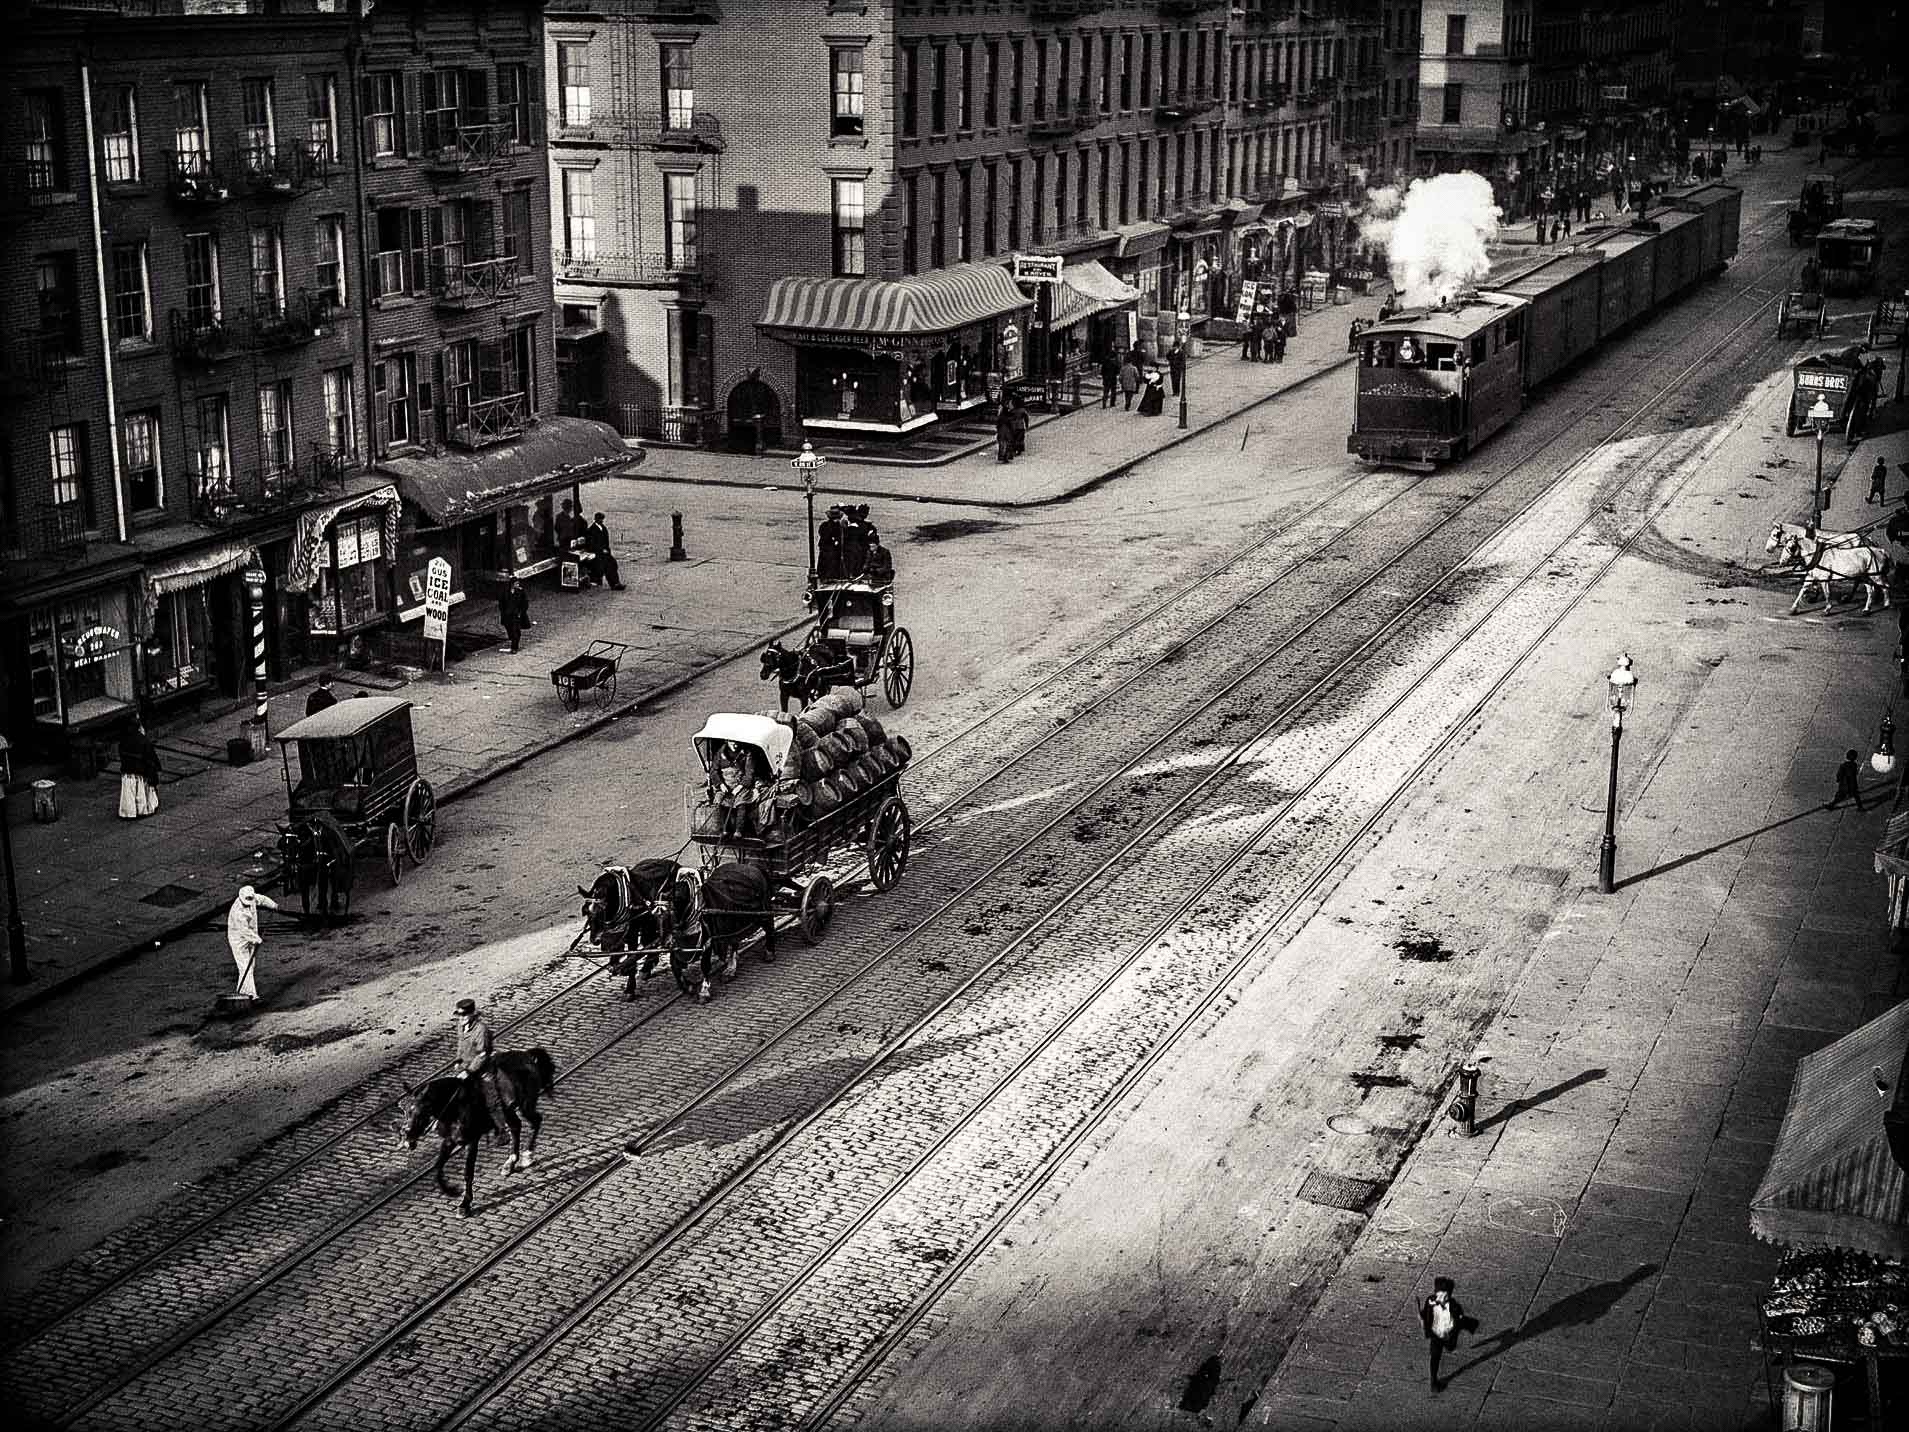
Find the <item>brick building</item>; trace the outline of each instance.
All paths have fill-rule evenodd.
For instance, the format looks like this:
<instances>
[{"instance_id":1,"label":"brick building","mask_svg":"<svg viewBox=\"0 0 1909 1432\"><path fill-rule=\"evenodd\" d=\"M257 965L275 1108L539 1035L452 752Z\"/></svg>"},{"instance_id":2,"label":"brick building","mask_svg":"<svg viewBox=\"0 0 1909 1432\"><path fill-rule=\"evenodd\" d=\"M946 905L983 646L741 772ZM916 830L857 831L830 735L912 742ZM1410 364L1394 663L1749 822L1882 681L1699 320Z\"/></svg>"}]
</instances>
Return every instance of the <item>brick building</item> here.
<instances>
[{"instance_id":1,"label":"brick building","mask_svg":"<svg viewBox=\"0 0 1909 1432\"><path fill-rule=\"evenodd\" d=\"M610 414L627 434L745 446L811 436L905 433L985 404L990 379L1009 382L1079 366L1111 345L1160 345L1182 307L1195 323L1232 314L1243 278L1296 273L1308 259L1300 211L1342 187L1341 130L1357 124L1363 154L1379 145L1378 5L1358 0L1301 7L1286 0L993 0L837 0L797 7L760 0L554 1L547 16L545 61L560 354L565 410ZM1013 253L1060 254L1068 267L1051 316L1005 276ZM1348 51L1347 14L1361 26Z\"/></svg>"},{"instance_id":2,"label":"brick building","mask_svg":"<svg viewBox=\"0 0 1909 1432\"><path fill-rule=\"evenodd\" d=\"M1429 172L1474 171L1491 179L1500 204L1514 220L1529 206L1534 173L1544 164L1545 136L1530 127L1530 100L1533 0L1426 0L1420 7L1419 109L1415 144L1421 167Z\"/></svg>"},{"instance_id":3,"label":"brick building","mask_svg":"<svg viewBox=\"0 0 1909 1432\"><path fill-rule=\"evenodd\" d=\"M1621 159L1640 149L1655 150L1666 130L1673 75L1672 57L1678 14L1671 0L1607 0L1587 6L1582 0L1534 0L1530 117L1549 142L1551 162L1561 167L1594 165L1601 154Z\"/></svg>"},{"instance_id":4,"label":"brick building","mask_svg":"<svg viewBox=\"0 0 1909 1432\"><path fill-rule=\"evenodd\" d=\"M252 680L255 626L275 679L416 608L417 552L449 548L459 570L497 571L498 534L548 522L548 490L631 459L608 428L556 418L549 268L482 266L548 226L543 166L527 137L482 169L447 157L513 93L521 115L541 83L538 7L386 2L366 16L327 0L207 8L175 0L127 0L121 7L12 6L0 115L0 233L16 263L0 296L0 572L0 721L11 738L73 738L121 721L129 710L242 692ZM525 449L504 478L471 480L457 451L510 441ZM394 261L388 209L410 204ZM439 74L458 75L455 105L440 103Z\"/></svg>"}]
</instances>

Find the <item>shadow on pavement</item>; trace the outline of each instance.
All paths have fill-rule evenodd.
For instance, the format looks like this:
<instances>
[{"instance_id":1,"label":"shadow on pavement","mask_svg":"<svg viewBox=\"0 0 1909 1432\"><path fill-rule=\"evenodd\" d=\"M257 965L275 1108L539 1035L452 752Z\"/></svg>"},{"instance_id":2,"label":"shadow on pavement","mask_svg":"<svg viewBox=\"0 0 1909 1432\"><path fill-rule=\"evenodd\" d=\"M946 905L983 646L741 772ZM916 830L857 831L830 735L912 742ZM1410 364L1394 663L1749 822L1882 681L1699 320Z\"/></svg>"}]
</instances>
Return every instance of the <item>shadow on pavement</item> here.
<instances>
[{"instance_id":1,"label":"shadow on pavement","mask_svg":"<svg viewBox=\"0 0 1909 1432\"><path fill-rule=\"evenodd\" d=\"M1641 1266L1620 1280L1607 1280L1587 1287L1567 1296L1516 1328L1497 1333L1472 1345L1475 1356L1453 1371L1448 1381L1503 1354L1521 1343L1572 1327L1587 1327L1604 1318L1631 1288L1660 1271L1655 1263Z\"/></svg>"},{"instance_id":2,"label":"shadow on pavement","mask_svg":"<svg viewBox=\"0 0 1909 1432\"><path fill-rule=\"evenodd\" d=\"M1630 875L1615 882L1615 888L1621 890L1688 865L1812 815L1821 813L1826 807L1810 806L1791 815L1696 851L1686 854L1647 870ZM1879 792L1864 791L1865 796Z\"/></svg>"},{"instance_id":3,"label":"shadow on pavement","mask_svg":"<svg viewBox=\"0 0 1909 1432\"><path fill-rule=\"evenodd\" d=\"M1583 1085L1604 1078L1608 1071L1603 1068L1590 1068L1550 1087L1511 1101L1487 1119L1475 1125L1475 1133L1481 1133L1498 1124L1543 1105Z\"/></svg>"}]
</instances>

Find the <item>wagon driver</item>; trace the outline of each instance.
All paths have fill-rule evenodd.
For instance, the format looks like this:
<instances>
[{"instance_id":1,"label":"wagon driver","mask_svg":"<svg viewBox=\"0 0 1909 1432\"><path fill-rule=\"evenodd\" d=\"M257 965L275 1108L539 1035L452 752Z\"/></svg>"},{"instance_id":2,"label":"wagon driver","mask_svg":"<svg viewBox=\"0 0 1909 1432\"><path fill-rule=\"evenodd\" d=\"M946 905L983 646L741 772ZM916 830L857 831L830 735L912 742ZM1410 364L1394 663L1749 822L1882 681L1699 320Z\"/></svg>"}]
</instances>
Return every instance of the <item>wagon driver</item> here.
<instances>
[{"instance_id":1,"label":"wagon driver","mask_svg":"<svg viewBox=\"0 0 1909 1432\"><path fill-rule=\"evenodd\" d=\"M480 1016L475 1000L467 997L458 1000L455 1006L455 1060L460 1080L477 1080L474 1097L481 1099L492 1124L497 1142L502 1143L508 1135L507 1113L510 1107L508 1095L498 1081L493 1058L493 1036L487 1024Z\"/></svg>"}]
</instances>

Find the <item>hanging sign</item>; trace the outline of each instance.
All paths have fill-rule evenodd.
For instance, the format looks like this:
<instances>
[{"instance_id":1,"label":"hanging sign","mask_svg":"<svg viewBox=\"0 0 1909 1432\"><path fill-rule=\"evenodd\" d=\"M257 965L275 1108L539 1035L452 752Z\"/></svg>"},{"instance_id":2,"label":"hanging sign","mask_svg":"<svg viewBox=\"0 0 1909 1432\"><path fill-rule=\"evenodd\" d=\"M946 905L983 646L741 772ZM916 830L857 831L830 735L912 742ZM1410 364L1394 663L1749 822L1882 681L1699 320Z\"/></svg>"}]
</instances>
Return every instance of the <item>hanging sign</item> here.
<instances>
[{"instance_id":1,"label":"hanging sign","mask_svg":"<svg viewBox=\"0 0 1909 1432\"><path fill-rule=\"evenodd\" d=\"M1021 342L1021 333L1017 325L1011 319L1002 330L1000 336L1000 342L1005 349L1011 350Z\"/></svg>"},{"instance_id":2,"label":"hanging sign","mask_svg":"<svg viewBox=\"0 0 1909 1432\"><path fill-rule=\"evenodd\" d=\"M442 557L434 557L428 565L427 572L423 634L426 641L438 641L441 646L441 667L444 663L445 652L448 642L448 621L451 591L451 574L449 561Z\"/></svg>"},{"instance_id":3,"label":"hanging sign","mask_svg":"<svg viewBox=\"0 0 1909 1432\"><path fill-rule=\"evenodd\" d=\"M1041 255L1017 253L1013 255L1013 276L1017 282L1028 284L1055 284L1061 281L1064 258L1059 255Z\"/></svg>"}]
</instances>

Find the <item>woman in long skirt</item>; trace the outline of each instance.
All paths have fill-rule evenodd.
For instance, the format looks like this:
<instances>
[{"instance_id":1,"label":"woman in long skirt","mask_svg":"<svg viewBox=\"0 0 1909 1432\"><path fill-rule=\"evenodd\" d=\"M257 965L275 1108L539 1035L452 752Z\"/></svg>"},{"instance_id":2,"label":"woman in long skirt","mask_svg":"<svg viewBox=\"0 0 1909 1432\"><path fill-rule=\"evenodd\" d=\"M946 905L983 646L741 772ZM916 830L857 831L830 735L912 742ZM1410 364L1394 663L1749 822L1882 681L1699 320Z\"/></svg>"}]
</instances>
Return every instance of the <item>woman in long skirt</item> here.
<instances>
[{"instance_id":1,"label":"woman in long skirt","mask_svg":"<svg viewBox=\"0 0 1909 1432\"><path fill-rule=\"evenodd\" d=\"M155 813L158 808L157 783L160 771L156 746L145 730L142 718L135 717L133 724L121 739L119 752L122 774L118 815L123 819L138 819Z\"/></svg>"}]
</instances>

